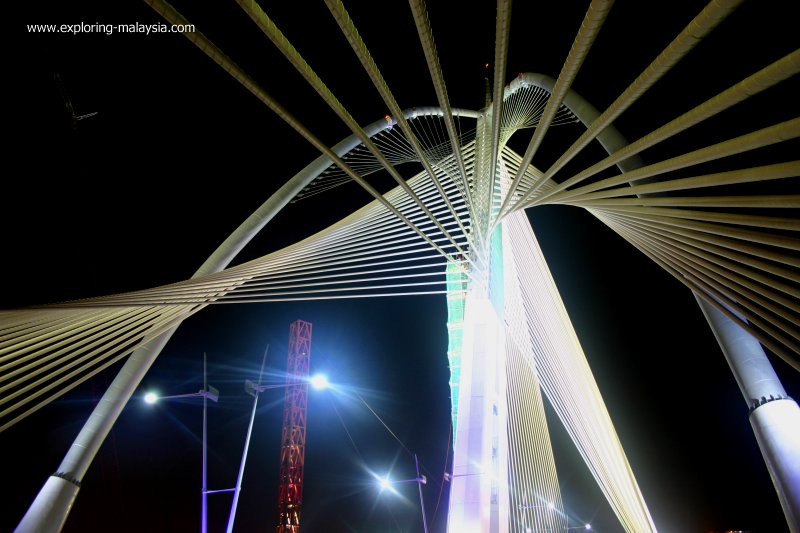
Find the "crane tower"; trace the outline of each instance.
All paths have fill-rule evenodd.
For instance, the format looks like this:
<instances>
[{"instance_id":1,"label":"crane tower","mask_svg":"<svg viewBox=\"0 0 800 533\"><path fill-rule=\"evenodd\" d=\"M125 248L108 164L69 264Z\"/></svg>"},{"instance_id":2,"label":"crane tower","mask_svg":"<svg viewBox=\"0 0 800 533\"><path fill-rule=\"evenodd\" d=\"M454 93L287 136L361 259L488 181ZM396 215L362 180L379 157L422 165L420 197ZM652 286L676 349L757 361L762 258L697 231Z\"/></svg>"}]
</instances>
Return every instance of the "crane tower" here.
<instances>
[{"instance_id":1,"label":"crane tower","mask_svg":"<svg viewBox=\"0 0 800 533\"><path fill-rule=\"evenodd\" d=\"M279 500L277 533L300 533L299 519L302 503L307 411L308 379L312 332L312 324L298 319L290 325L283 422L281 437L281 459L279 479Z\"/></svg>"}]
</instances>

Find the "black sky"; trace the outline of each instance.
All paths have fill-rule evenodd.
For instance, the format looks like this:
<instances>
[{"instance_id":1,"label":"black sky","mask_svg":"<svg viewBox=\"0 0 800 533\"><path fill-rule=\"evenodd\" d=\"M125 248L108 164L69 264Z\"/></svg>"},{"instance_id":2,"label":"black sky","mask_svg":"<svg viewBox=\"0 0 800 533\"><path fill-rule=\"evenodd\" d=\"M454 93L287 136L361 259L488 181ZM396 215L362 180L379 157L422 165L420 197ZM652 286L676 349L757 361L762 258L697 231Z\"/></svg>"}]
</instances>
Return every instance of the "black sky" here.
<instances>
[{"instance_id":1,"label":"black sky","mask_svg":"<svg viewBox=\"0 0 800 533\"><path fill-rule=\"evenodd\" d=\"M27 23L156 23L160 18L144 3L44 2L18 8L12 28L17 45L10 50L8 156L2 211L5 292L0 304L5 308L141 289L188 278L214 249L281 184L319 154L181 35L45 35L26 32ZM549 206L534 209L529 215L657 526L666 533L742 530L765 533L788 531L748 422L746 405L690 292L587 213L573 208ZM417 452L430 481L424 491L432 532L444 531L446 488L441 486L450 434L445 299L430 297L316 303L220 305L189 319L179 329L141 385L172 394L197 391L202 383L202 353L207 353L210 381L222 394L209 413L210 489L234 484L251 405L242 381L254 378L268 343L268 369L279 374L285 365L289 324L298 318L314 323L311 367L361 394L409 449ZM146 409L136 397L126 409L87 476L64 531L198 531L200 511L200 407L193 401ZM420 530L417 495L410 484L401 491L406 500L378 495L366 468L385 469L394 462L396 477L413 477L413 461L373 415L346 395L327 392L310 397L304 523L308 531L372 533ZM798 47L788 1L747 2L615 124L632 140ZM647 2L618 1L573 88L601 109L608 105L703 6L702 2L682 1L659 7ZM0 435L11 493L0 511L0 530L11 531L71 443L117 366ZM349 133L232 1L210 8L183 1L174 5L324 141L333 145ZM282 2L264 8L362 125L382 117L387 111L352 56L322 2L301 6ZM436 104L407 3L345 2L402 108ZM430 1L431 20L452 105L474 109L483 106L483 65L492 60L494 4L467 9L459 2ZM515 2L507 81L523 70L556 76L588 2ZM276 517L281 393L264 393L254 430L236 531L270 530ZM235 261L255 258L323 228L370 200L352 184L315 199L290 205ZM622 531L555 418L552 431L566 509L574 520L590 520L601 533ZM787 98L791 89L766 94L701 133L722 138L797 115L797 101ZM224 529L230 497L214 494L209 519L213 532ZM98 112L73 129L54 78L57 72L77 114ZM790 396L800 397L800 378L777 359L774 364ZM676 142L642 154L654 161L680 146ZM561 132L569 140L581 134L576 125Z\"/></svg>"}]
</instances>

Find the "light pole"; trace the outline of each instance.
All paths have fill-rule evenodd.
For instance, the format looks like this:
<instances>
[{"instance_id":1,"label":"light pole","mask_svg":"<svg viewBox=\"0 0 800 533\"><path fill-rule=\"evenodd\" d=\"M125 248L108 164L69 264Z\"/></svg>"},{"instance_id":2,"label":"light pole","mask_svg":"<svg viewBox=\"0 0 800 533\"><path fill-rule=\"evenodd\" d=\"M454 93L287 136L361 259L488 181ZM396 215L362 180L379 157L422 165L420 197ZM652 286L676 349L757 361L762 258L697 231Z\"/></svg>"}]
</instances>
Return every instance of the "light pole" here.
<instances>
[{"instance_id":1,"label":"light pole","mask_svg":"<svg viewBox=\"0 0 800 533\"><path fill-rule=\"evenodd\" d=\"M454 474L447 472L444 473L444 481L449 482L456 478L474 476L479 475L483 475L484 472L480 471L476 471L478 472L473 472L461 474Z\"/></svg>"},{"instance_id":2,"label":"light pole","mask_svg":"<svg viewBox=\"0 0 800 533\"><path fill-rule=\"evenodd\" d=\"M207 522L207 495L225 492L234 492L226 533L232 533L244 471L247 456L256 412L259 393L272 389L285 388L294 384L261 384L262 377L269 346L268 344L265 351L257 384L249 380L245 380L245 391L254 398L242 457L235 487L226 489L208 490L207 485L207 400L218 401L219 391L207 383L207 369L206 356L204 352L203 388L199 392L165 396L159 396L153 392L149 392L144 395L144 401L149 404L154 404L159 401L166 400L199 397L203 397L202 455L201 524L201 533L208 533ZM316 374L306 380L312 387L319 390L329 388L330 384L326 376L322 374Z\"/></svg>"},{"instance_id":3,"label":"light pole","mask_svg":"<svg viewBox=\"0 0 800 533\"><path fill-rule=\"evenodd\" d=\"M382 490L396 484L416 482L418 485L420 500L420 504L424 533L428 533L427 521L426 516L423 496L422 491L422 485L427 483L427 478L420 474L417 454L410 451L404 444L359 393L353 392L358 399L376 418L396 441L410 454L414 457L416 473L416 477L412 479L401 480L397 481L391 481L387 478L379 478L379 484Z\"/></svg>"},{"instance_id":4,"label":"light pole","mask_svg":"<svg viewBox=\"0 0 800 533\"><path fill-rule=\"evenodd\" d=\"M254 397L245 443L236 484L234 488L234 495L226 531L228 533L232 532L244 471L253 426L255 417L258 399L258 394L267 388L260 385L267 356L269 345L267 345L262 361L261 368L259 374L258 385L248 380L245 381L245 391Z\"/></svg>"},{"instance_id":5,"label":"light pole","mask_svg":"<svg viewBox=\"0 0 800 533\"><path fill-rule=\"evenodd\" d=\"M421 511L424 533L428 533L427 521L426 518L424 502L422 491L422 485L427 483L427 479L424 475L420 475L418 458L416 454L414 454L416 473L416 477L411 479L399 480L390 480L388 477L384 478L379 478L379 485L382 491L384 489L389 488L393 485L407 483L417 483L420 499Z\"/></svg>"},{"instance_id":6,"label":"light pole","mask_svg":"<svg viewBox=\"0 0 800 533\"><path fill-rule=\"evenodd\" d=\"M424 502L422 491L422 485L426 484L426 480L425 476L420 475L418 458L415 452L414 456L416 473L417 477L416 478L417 481L420 500L422 519L423 523L424 533L428 533Z\"/></svg>"},{"instance_id":7,"label":"light pole","mask_svg":"<svg viewBox=\"0 0 800 533\"><path fill-rule=\"evenodd\" d=\"M521 504L517 507L522 510L526 509L545 508L545 507L550 510L554 510L555 509L555 505L553 502L549 502L545 505L527 505Z\"/></svg>"},{"instance_id":8,"label":"light pole","mask_svg":"<svg viewBox=\"0 0 800 533\"><path fill-rule=\"evenodd\" d=\"M209 492L207 489L207 401L210 400L217 402L219 397L219 391L215 388L208 385L207 378L207 360L205 352L204 355L203 378L203 387L199 392L165 396L159 396L153 392L148 392L144 397L144 401L149 404L154 404L161 400L165 400L198 397L203 397L202 451L202 477L201 500L201 533L207 533L207 495Z\"/></svg>"},{"instance_id":9,"label":"light pole","mask_svg":"<svg viewBox=\"0 0 800 533\"><path fill-rule=\"evenodd\" d=\"M226 533L232 533L243 477L257 406L259 393L272 389L285 388L296 385L293 383L271 384L262 385L261 381L269 347L269 344L265 351L257 384L249 380L245 380L245 391L249 394L253 396L253 404L244 447L237 479L236 485L233 489L234 495L227 527ZM307 379L314 389L324 389L330 386L326 376L321 374L317 374Z\"/></svg>"},{"instance_id":10,"label":"light pole","mask_svg":"<svg viewBox=\"0 0 800 533\"><path fill-rule=\"evenodd\" d=\"M554 502L547 502L544 504L522 504L518 505L518 509L522 510L533 509L546 509L549 511L556 511L556 506ZM551 526L547 529L536 529L537 532L552 531L566 531L577 528L570 528L565 525L563 528L553 529ZM526 533L533 533L534 530L531 528L526 526ZM590 525L586 529L591 529ZM567 526L568 524L568 518L567 520Z\"/></svg>"}]
</instances>

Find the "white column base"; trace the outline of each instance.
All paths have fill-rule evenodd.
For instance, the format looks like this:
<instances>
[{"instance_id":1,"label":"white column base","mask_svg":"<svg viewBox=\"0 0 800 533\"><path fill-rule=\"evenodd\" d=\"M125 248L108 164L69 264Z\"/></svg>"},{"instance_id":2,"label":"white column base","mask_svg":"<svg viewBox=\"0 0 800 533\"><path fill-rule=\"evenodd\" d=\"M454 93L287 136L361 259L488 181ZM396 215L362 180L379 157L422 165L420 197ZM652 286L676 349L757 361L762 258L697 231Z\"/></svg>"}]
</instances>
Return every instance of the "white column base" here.
<instances>
[{"instance_id":1,"label":"white column base","mask_svg":"<svg viewBox=\"0 0 800 533\"><path fill-rule=\"evenodd\" d=\"M62 529L80 488L79 486L65 479L53 475L48 478L16 529L14 533L58 533Z\"/></svg>"},{"instance_id":2,"label":"white column base","mask_svg":"<svg viewBox=\"0 0 800 533\"><path fill-rule=\"evenodd\" d=\"M791 533L800 533L800 407L793 399L780 399L763 404L755 409L750 416L750 421L788 523Z\"/></svg>"}]
</instances>

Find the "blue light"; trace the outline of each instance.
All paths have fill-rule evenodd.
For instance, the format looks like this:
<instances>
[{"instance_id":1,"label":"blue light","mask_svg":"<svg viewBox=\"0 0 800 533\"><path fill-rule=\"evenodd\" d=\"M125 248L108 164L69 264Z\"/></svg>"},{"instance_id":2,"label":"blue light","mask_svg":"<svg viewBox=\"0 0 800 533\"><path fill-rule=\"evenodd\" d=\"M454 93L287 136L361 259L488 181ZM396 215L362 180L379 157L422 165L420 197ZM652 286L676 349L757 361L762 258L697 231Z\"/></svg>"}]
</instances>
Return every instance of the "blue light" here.
<instances>
[{"instance_id":1,"label":"blue light","mask_svg":"<svg viewBox=\"0 0 800 533\"><path fill-rule=\"evenodd\" d=\"M330 384L327 378L324 374L315 374L309 381L315 389L320 390L328 388Z\"/></svg>"}]
</instances>

